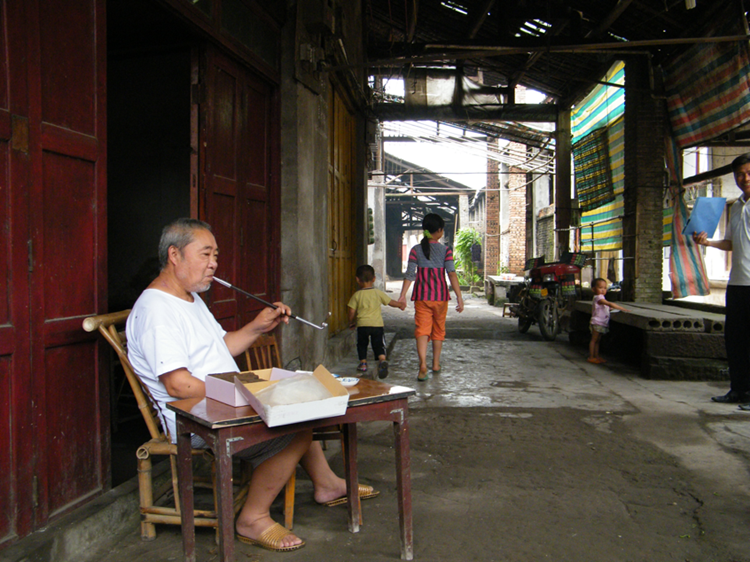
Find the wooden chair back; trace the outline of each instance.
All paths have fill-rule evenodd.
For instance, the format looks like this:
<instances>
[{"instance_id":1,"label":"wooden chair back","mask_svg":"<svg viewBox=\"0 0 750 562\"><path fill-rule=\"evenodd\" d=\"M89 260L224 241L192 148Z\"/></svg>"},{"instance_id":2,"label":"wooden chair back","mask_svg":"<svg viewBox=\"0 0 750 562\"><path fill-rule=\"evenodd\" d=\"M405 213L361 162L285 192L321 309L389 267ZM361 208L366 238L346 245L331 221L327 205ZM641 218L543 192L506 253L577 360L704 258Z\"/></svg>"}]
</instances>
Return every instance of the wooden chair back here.
<instances>
[{"instance_id":1,"label":"wooden chair back","mask_svg":"<svg viewBox=\"0 0 750 562\"><path fill-rule=\"evenodd\" d=\"M127 356L127 341L124 329L130 310L88 317L83 322L83 328L88 332L98 331L116 352L137 402L140 411L150 433L151 440L140 446L136 452L140 501L141 523L141 536L143 540L152 540L156 537L155 524L181 524L176 463L177 446L172 443L169 435L161 426L158 415L157 405L147 388L141 382ZM196 509L194 515L196 525L218 528L218 519L216 515L216 492L213 474L208 478L194 475L194 486L213 490L214 510ZM171 471L171 487L169 482L155 484L152 469L152 458L169 456ZM248 492L250 474L249 466L245 466L238 482L238 489L234 499L234 510L236 514L243 505ZM193 449L192 454L195 456L208 454L205 449ZM168 493L171 488L172 498Z\"/></svg>"},{"instance_id":2,"label":"wooden chair back","mask_svg":"<svg viewBox=\"0 0 750 562\"><path fill-rule=\"evenodd\" d=\"M147 388L143 386L139 378L135 373L127 355L127 342L124 327L130 313L130 309L123 311L94 316L86 318L83 323L83 329L88 332L98 331L111 346L116 353L135 398L139 409L152 439L171 441L162 429L157 414L156 403L151 396Z\"/></svg>"},{"instance_id":3,"label":"wooden chair back","mask_svg":"<svg viewBox=\"0 0 750 562\"><path fill-rule=\"evenodd\" d=\"M274 334L262 334L245 352L245 357L248 370L252 370L269 369L273 367L282 368L280 353L278 343Z\"/></svg>"}]
</instances>

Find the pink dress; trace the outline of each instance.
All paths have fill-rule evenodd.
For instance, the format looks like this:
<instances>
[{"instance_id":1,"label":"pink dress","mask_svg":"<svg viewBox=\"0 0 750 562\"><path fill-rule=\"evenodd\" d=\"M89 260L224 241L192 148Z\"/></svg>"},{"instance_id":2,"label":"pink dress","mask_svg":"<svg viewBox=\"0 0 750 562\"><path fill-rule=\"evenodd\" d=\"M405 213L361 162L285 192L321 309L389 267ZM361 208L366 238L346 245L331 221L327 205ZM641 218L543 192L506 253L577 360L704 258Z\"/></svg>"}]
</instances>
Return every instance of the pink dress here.
<instances>
[{"instance_id":1,"label":"pink dress","mask_svg":"<svg viewBox=\"0 0 750 562\"><path fill-rule=\"evenodd\" d=\"M605 295L597 295L593 297L592 305L591 324L604 327L608 327L610 316L610 308L599 301L605 300Z\"/></svg>"}]
</instances>

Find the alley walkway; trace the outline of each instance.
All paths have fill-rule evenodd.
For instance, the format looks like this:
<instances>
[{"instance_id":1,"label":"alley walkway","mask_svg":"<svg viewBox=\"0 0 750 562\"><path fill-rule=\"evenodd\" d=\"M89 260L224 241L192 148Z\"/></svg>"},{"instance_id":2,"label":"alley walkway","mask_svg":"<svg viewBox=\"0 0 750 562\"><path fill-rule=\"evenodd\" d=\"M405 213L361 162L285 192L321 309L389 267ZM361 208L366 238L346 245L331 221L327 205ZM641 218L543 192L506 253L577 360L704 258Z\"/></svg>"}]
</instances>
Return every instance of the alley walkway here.
<instances>
[{"instance_id":1,"label":"alley walkway","mask_svg":"<svg viewBox=\"0 0 750 562\"><path fill-rule=\"evenodd\" d=\"M413 311L385 310L391 353L391 373L386 382L410 386L419 391L411 402L411 443L415 552L416 561L601 562L709 562L750 561L747 531L750 520L748 474L750 451L750 412L710 402L710 396L725 393L725 383L647 381L639 378L635 370L615 363L594 366L585 361L586 349L571 346L563 334L554 342L543 341L535 325L524 335L517 333L516 322L479 299L467 298L464 314L450 311L441 374L418 384L412 325ZM357 535L346 531L346 508L322 508L313 503L310 483L303 475L298 483L294 531L308 541L304 549L282 555L237 543L237 561L375 562L400 559L391 428L385 422L360 425L359 459L361 480L381 490L380 497L363 503L364 525ZM79 561L136 562L163 562L182 559L179 528L160 526L155 542L140 542L136 518L130 531ZM199 561L218 559L212 530L198 530ZM338 374L353 374L357 363L354 351L350 360L330 369ZM333 468L342 474L341 457L333 446L329 451ZM278 504L274 516L281 518Z\"/></svg>"}]
</instances>

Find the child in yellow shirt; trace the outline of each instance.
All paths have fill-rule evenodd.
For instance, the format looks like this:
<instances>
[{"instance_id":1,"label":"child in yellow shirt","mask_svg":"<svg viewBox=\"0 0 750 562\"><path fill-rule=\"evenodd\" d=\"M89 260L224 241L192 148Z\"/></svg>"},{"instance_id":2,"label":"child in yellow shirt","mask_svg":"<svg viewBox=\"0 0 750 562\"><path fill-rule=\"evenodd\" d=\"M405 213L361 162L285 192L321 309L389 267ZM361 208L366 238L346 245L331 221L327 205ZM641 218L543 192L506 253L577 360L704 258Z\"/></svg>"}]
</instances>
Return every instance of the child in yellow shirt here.
<instances>
[{"instance_id":1,"label":"child in yellow shirt","mask_svg":"<svg viewBox=\"0 0 750 562\"><path fill-rule=\"evenodd\" d=\"M357 350L360 363L356 370L367 373L367 349L370 342L375 356L379 360L378 375L381 379L388 377L388 363L386 359L385 348L384 323L381 312L381 305L386 305L404 310L406 305L390 298L387 294L373 286L376 279L374 269L369 265L360 265L356 271L356 280L361 289L354 293L348 304L348 316L351 329L357 328Z\"/></svg>"}]
</instances>

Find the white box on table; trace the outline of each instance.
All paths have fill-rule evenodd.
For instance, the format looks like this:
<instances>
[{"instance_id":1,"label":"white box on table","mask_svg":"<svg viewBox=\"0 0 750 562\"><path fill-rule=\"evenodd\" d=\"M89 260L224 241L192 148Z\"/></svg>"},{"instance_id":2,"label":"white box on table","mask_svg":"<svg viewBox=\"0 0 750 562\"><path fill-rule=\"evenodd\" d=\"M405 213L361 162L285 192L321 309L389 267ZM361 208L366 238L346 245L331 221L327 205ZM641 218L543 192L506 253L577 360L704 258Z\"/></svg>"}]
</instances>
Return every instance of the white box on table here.
<instances>
[{"instance_id":1,"label":"white box on table","mask_svg":"<svg viewBox=\"0 0 750 562\"><path fill-rule=\"evenodd\" d=\"M319 400L283 405L265 406L255 397L255 393L283 379L301 374L276 368L242 373L226 373L206 376L206 396L236 407L249 405L258 413L267 425L271 427L343 415L347 408L349 393L324 366L320 365L310 376L314 377L331 393L332 397ZM248 380L247 373L251 373L264 380L256 382L243 382Z\"/></svg>"}]
</instances>

